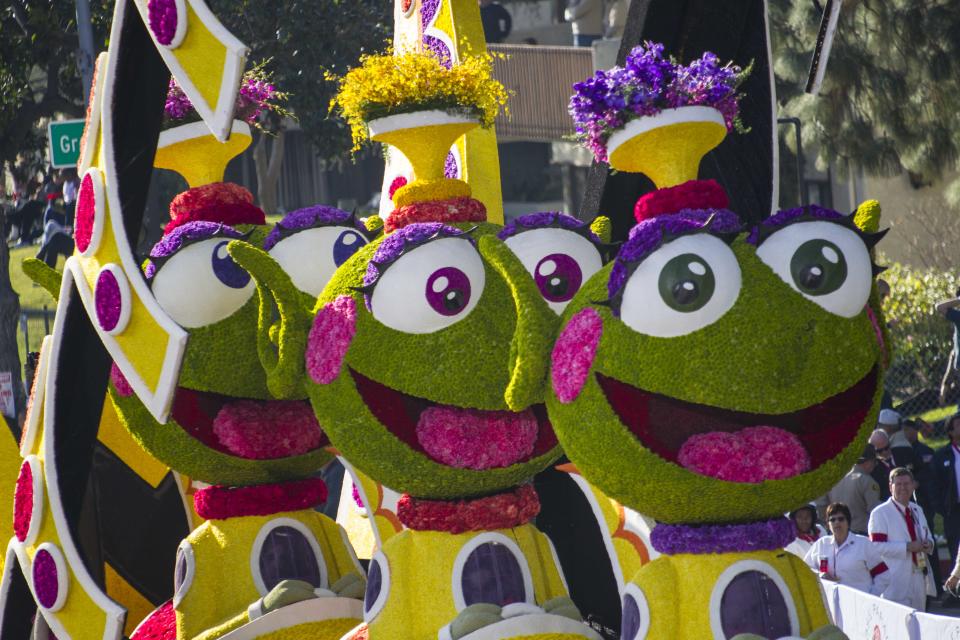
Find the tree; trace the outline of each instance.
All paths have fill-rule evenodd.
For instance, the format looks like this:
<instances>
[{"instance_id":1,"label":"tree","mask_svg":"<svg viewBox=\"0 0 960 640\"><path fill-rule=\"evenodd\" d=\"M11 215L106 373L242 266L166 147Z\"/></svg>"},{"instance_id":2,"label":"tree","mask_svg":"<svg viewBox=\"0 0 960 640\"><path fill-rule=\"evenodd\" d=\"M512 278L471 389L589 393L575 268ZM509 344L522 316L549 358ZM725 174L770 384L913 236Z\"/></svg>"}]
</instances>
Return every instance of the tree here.
<instances>
[{"instance_id":1,"label":"tree","mask_svg":"<svg viewBox=\"0 0 960 640\"><path fill-rule=\"evenodd\" d=\"M335 84L323 78L325 70L341 76L357 62L362 53L383 50L392 31L392 3L382 0L281 0L277 3L258 0L210 0L209 5L226 27L251 48L250 60L269 60L267 67L279 89L290 94L287 106L296 116L300 126L320 156L329 159L342 157L351 147L349 130L344 123L329 114L329 103L335 91ZM276 209L276 188L284 146L283 120L269 113L266 127L274 136L259 136L254 148L260 204L270 214Z\"/></svg>"},{"instance_id":2,"label":"tree","mask_svg":"<svg viewBox=\"0 0 960 640\"><path fill-rule=\"evenodd\" d=\"M78 42L74 1L70 0L8 0L0 6L0 129L0 168L10 171L17 189L21 190L43 165L47 133L40 126L43 120L62 115L78 118L84 116L83 89L77 65ZM96 43L104 49L112 15L113 2L109 0L91 0L91 13Z\"/></svg>"},{"instance_id":3,"label":"tree","mask_svg":"<svg viewBox=\"0 0 960 640\"><path fill-rule=\"evenodd\" d=\"M818 146L818 164L831 163L843 172L852 163L875 175L891 175L905 170L920 181L931 180L960 167L960 17L960 4L949 0L845 0L823 87L819 96L804 95L803 91L820 21L819 3L808 0L770 0L770 16L778 94L784 114L802 119L804 144ZM954 203L960 203L960 179L949 185L947 195Z\"/></svg>"}]
</instances>

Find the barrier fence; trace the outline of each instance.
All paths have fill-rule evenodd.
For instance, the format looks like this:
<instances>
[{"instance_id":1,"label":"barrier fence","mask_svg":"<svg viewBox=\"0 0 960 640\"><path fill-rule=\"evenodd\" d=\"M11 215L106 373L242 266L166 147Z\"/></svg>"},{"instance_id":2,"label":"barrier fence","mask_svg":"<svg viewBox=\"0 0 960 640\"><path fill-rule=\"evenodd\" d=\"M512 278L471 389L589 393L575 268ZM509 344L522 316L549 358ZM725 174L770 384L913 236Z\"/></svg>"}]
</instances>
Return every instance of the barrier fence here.
<instances>
[{"instance_id":1,"label":"barrier fence","mask_svg":"<svg viewBox=\"0 0 960 640\"><path fill-rule=\"evenodd\" d=\"M41 309L35 309L27 308L21 309L19 324L24 354L39 351L43 338L51 333L56 311L45 306Z\"/></svg>"},{"instance_id":2,"label":"barrier fence","mask_svg":"<svg viewBox=\"0 0 960 640\"><path fill-rule=\"evenodd\" d=\"M853 640L960 640L960 619L946 616L927 614L846 586L827 581L821 581L824 588L827 603L835 623Z\"/></svg>"}]
</instances>

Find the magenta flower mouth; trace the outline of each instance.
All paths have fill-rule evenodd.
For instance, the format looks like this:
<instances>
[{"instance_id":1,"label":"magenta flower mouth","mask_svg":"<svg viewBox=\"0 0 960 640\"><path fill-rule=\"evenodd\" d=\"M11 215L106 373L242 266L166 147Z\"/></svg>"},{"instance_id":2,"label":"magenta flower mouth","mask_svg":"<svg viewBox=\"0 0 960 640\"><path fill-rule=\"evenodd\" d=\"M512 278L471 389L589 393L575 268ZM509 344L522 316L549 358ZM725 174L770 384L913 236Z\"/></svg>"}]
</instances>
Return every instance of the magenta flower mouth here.
<instances>
[{"instance_id":1,"label":"magenta flower mouth","mask_svg":"<svg viewBox=\"0 0 960 640\"><path fill-rule=\"evenodd\" d=\"M879 373L875 366L865 377L849 388L815 405L794 412L776 415L734 411L684 401L643 390L599 373L596 378L608 402L621 421L645 448L667 461L702 475L732 482L751 483L794 477L817 468L835 457L855 439L871 407ZM711 455L722 448L724 456Z\"/></svg>"},{"instance_id":2,"label":"magenta flower mouth","mask_svg":"<svg viewBox=\"0 0 960 640\"><path fill-rule=\"evenodd\" d=\"M329 445L329 440L318 423L307 400L286 401L245 399L178 387L172 407L171 418L187 434L208 448L233 457L255 460L274 460L303 455Z\"/></svg>"},{"instance_id":3,"label":"magenta flower mouth","mask_svg":"<svg viewBox=\"0 0 960 640\"><path fill-rule=\"evenodd\" d=\"M535 405L522 412L475 410L440 404L405 394L365 377L353 369L349 369L361 398L374 416L388 431L411 449L444 466L482 471L487 469L504 468L523 463L547 453L557 446L557 440L543 405Z\"/></svg>"}]
</instances>

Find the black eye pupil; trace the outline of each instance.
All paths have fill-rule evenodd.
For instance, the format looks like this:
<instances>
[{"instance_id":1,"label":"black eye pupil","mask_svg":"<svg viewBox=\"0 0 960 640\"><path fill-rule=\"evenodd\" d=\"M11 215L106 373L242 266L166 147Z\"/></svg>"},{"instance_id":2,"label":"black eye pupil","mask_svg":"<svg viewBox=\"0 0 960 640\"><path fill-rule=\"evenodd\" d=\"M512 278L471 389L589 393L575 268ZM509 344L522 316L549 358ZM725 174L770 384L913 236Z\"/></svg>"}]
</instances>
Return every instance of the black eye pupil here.
<instances>
[{"instance_id":1,"label":"black eye pupil","mask_svg":"<svg viewBox=\"0 0 960 640\"><path fill-rule=\"evenodd\" d=\"M687 313L703 308L713 296L716 286L716 280L712 269L704 259L695 254L688 253L674 257L665 264L661 271L658 285L661 298L668 306L676 311Z\"/></svg>"},{"instance_id":2,"label":"black eye pupil","mask_svg":"<svg viewBox=\"0 0 960 640\"><path fill-rule=\"evenodd\" d=\"M462 291L458 289L453 289L446 294L443 301L444 308L450 311L458 311L465 306L464 299L464 295Z\"/></svg>"},{"instance_id":3,"label":"black eye pupil","mask_svg":"<svg viewBox=\"0 0 960 640\"><path fill-rule=\"evenodd\" d=\"M843 253L838 246L824 239L812 239L799 246L791 259L791 273L796 285L804 294L816 296L825 295L838 290L846 280L847 274L847 265Z\"/></svg>"},{"instance_id":4,"label":"black eye pupil","mask_svg":"<svg viewBox=\"0 0 960 640\"><path fill-rule=\"evenodd\" d=\"M804 266L800 272L801 287L802 286L809 289L817 289L821 286L824 279L824 270L820 264Z\"/></svg>"},{"instance_id":5,"label":"black eye pupil","mask_svg":"<svg viewBox=\"0 0 960 640\"><path fill-rule=\"evenodd\" d=\"M569 281L564 277L555 277L548 280L547 287L551 296L562 296L566 294L569 288Z\"/></svg>"},{"instance_id":6,"label":"black eye pupil","mask_svg":"<svg viewBox=\"0 0 960 640\"><path fill-rule=\"evenodd\" d=\"M685 306L694 302L699 295L699 288L694 281L689 280L676 283L673 287L672 292L673 297L677 304Z\"/></svg>"}]
</instances>

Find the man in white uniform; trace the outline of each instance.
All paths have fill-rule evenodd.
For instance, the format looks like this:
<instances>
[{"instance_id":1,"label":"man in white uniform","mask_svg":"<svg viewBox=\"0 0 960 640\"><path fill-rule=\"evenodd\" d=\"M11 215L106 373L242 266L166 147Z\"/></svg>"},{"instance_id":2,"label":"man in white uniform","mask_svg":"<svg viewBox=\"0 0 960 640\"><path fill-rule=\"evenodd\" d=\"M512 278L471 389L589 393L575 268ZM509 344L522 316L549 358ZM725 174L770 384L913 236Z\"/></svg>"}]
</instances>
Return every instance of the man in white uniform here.
<instances>
[{"instance_id":1,"label":"man in white uniform","mask_svg":"<svg viewBox=\"0 0 960 640\"><path fill-rule=\"evenodd\" d=\"M890 472L890 484L891 498L875 508L871 514L868 525L870 540L878 547L890 573L888 585L880 596L924 612L928 590L926 554L933 550L933 537L922 511L918 505L909 501L916 486L910 469L899 467Z\"/></svg>"}]
</instances>

